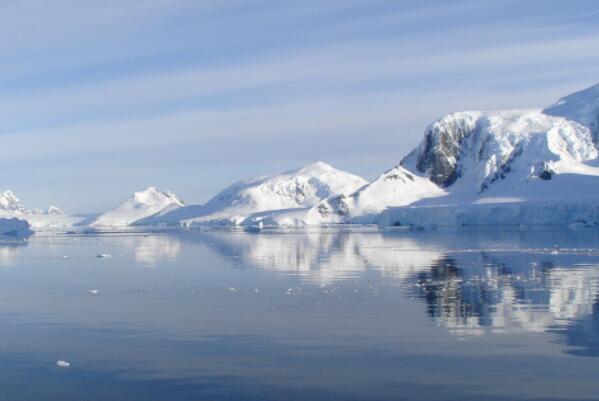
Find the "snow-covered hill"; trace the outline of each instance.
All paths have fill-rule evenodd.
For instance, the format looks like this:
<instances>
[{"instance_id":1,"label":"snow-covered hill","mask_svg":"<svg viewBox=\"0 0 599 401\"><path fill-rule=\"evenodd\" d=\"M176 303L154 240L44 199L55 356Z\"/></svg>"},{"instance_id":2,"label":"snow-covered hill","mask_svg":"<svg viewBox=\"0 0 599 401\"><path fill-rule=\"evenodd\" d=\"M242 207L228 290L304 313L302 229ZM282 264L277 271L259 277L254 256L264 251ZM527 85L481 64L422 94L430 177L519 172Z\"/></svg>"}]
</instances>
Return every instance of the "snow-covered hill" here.
<instances>
[{"instance_id":1,"label":"snow-covered hill","mask_svg":"<svg viewBox=\"0 0 599 401\"><path fill-rule=\"evenodd\" d=\"M155 214L164 210L171 210L184 206L183 202L180 201L174 193L167 191L160 191L153 187L149 187L142 191L134 193L128 200L111 210L97 217L97 218L89 224L94 227L108 226L113 227L120 227L127 226L136 221Z\"/></svg>"},{"instance_id":2,"label":"snow-covered hill","mask_svg":"<svg viewBox=\"0 0 599 401\"><path fill-rule=\"evenodd\" d=\"M175 210L162 212L148 218L137 221L136 225L172 224L197 225L212 223L235 224L241 224L252 214L267 211L275 211L306 208L312 206L325 199L336 195L352 193L367 183L363 178L338 170L323 162L317 162L307 166L281 174L255 178L237 182L219 193L203 206L189 206Z\"/></svg>"},{"instance_id":3,"label":"snow-covered hill","mask_svg":"<svg viewBox=\"0 0 599 401\"><path fill-rule=\"evenodd\" d=\"M565 97L546 109L517 110L486 112L479 111L454 113L444 116L429 126L420 145L401 161L400 165L390 170L368 185L350 195L330 198L311 208L302 211L266 213L248 220L248 224L264 223L278 225L345 223L421 224L484 224L491 218L493 224L504 224L599 222L599 165L597 143L597 128L599 124L599 84L590 88Z\"/></svg>"}]
</instances>

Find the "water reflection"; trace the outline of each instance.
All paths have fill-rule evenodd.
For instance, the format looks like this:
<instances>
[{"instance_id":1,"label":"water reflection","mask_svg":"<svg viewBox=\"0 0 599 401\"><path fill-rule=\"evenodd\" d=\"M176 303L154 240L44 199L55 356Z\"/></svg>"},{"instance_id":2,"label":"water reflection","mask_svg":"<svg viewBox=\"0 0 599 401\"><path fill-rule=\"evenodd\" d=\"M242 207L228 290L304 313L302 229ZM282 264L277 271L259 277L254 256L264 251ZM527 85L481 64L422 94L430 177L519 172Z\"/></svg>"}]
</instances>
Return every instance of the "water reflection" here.
<instances>
[{"instance_id":1,"label":"water reflection","mask_svg":"<svg viewBox=\"0 0 599 401\"><path fill-rule=\"evenodd\" d=\"M241 259L243 265L300 276L306 282L317 284L329 284L336 281L359 278L369 269L382 269L389 276L397 279L428 267L441 253L433 248L429 249L422 248L413 238L388 236L377 233L350 233L310 232L298 234L279 234L275 233L261 234L237 233L215 234L207 234L209 244L223 256L235 255ZM206 238L198 237L194 240Z\"/></svg>"},{"instance_id":2,"label":"water reflection","mask_svg":"<svg viewBox=\"0 0 599 401\"><path fill-rule=\"evenodd\" d=\"M25 241L0 241L0 266L12 266L16 264L18 255L20 248L26 245L28 243Z\"/></svg>"},{"instance_id":3,"label":"water reflection","mask_svg":"<svg viewBox=\"0 0 599 401\"><path fill-rule=\"evenodd\" d=\"M134 256L135 261L139 264L148 267L154 267L163 262L176 260L181 250L181 242L176 237L168 236L145 235L141 237L132 237L131 240L133 242Z\"/></svg>"},{"instance_id":4,"label":"water reflection","mask_svg":"<svg viewBox=\"0 0 599 401\"><path fill-rule=\"evenodd\" d=\"M410 278L413 294L426 302L428 314L453 333L460 335L481 335L488 331L507 333L516 333L522 331L539 332L562 329L592 314L593 306L599 294L599 266L556 266L553 261L547 260L537 263L536 258L499 254L492 257L483 253L472 255L459 255L440 259L427 271Z\"/></svg>"},{"instance_id":5,"label":"water reflection","mask_svg":"<svg viewBox=\"0 0 599 401\"><path fill-rule=\"evenodd\" d=\"M379 272L386 285L398 287L406 296L425 302L427 314L438 324L457 336L479 336L488 333L515 334L525 332L554 332L563 334L570 345L587 347L592 354L597 348L599 288L599 255L593 242L596 234L592 232L541 233L504 233L493 242L495 250L485 250L492 240L484 233L467 234L457 243L448 243L446 238L429 234L407 235L380 232L376 233L337 233L263 234L233 233L208 235L210 245L224 255L234 254L242 260L241 265L298 275L307 283L325 285L341 280L358 279L370 271ZM564 244L568 246L556 248L556 244Z\"/></svg>"}]
</instances>

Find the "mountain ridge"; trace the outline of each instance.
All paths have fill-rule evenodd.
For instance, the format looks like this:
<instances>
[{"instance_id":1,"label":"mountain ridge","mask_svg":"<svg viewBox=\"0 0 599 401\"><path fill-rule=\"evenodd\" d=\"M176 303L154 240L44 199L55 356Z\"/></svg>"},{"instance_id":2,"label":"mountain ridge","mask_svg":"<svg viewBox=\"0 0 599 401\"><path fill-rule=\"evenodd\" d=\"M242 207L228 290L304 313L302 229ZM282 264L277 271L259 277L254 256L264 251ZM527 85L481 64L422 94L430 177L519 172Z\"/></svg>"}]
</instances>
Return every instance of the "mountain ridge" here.
<instances>
[{"instance_id":1,"label":"mountain ridge","mask_svg":"<svg viewBox=\"0 0 599 401\"><path fill-rule=\"evenodd\" d=\"M220 192L203 205L192 205L165 213L158 213L145 219L138 220L134 225L178 224L188 225L207 224L240 224L249 215L266 211L283 210L309 207L329 197L343 193L350 193L368 183L362 178L335 168L323 162L319 161L308 165L282 173L257 177L239 181L231 185Z\"/></svg>"}]
</instances>

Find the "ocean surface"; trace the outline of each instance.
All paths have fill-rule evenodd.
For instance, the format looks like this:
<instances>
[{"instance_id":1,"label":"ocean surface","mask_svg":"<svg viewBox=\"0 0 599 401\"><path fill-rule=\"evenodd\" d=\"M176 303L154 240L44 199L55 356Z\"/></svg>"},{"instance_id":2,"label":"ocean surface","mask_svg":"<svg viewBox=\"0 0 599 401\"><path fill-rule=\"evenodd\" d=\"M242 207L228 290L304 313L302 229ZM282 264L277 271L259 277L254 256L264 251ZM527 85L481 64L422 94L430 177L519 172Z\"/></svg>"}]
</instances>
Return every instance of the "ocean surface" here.
<instances>
[{"instance_id":1,"label":"ocean surface","mask_svg":"<svg viewBox=\"0 0 599 401\"><path fill-rule=\"evenodd\" d=\"M358 229L252 233L228 231L40 233L23 242L0 241L0 401L163 400L317 401L322 400L599 400L599 229L540 228L499 231L417 231Z\"/></svg>"}]
</instances>

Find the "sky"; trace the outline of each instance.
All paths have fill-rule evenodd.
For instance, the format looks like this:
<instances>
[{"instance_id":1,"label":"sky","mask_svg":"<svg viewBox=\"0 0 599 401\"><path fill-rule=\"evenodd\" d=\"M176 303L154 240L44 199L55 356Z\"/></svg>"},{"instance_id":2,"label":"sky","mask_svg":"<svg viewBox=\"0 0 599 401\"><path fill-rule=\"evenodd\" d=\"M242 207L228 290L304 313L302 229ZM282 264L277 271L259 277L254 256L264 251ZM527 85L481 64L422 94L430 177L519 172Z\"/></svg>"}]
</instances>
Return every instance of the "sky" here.
<instances>
[{"instance_id":1,"label":"sky","mask_svg":"<svg viewBox=\"0 0 599 401\"><path fill-rule=\"evenodd\" d=\"M73 0L0 0L0 190L12 189L28 206L44 208L51 204L72 212L99 212L117 205L133 192L151 185L174 191L189 204L203 203L223 188L240 179L289 170L319 160L371 180L398 163L420 140L427 125L449 111L541 107L555 102L559 97L599 82L599 1L505 1L305 0L218 0L208 1L146 0L85 1Z\"/></svg>"}]
</instances>

